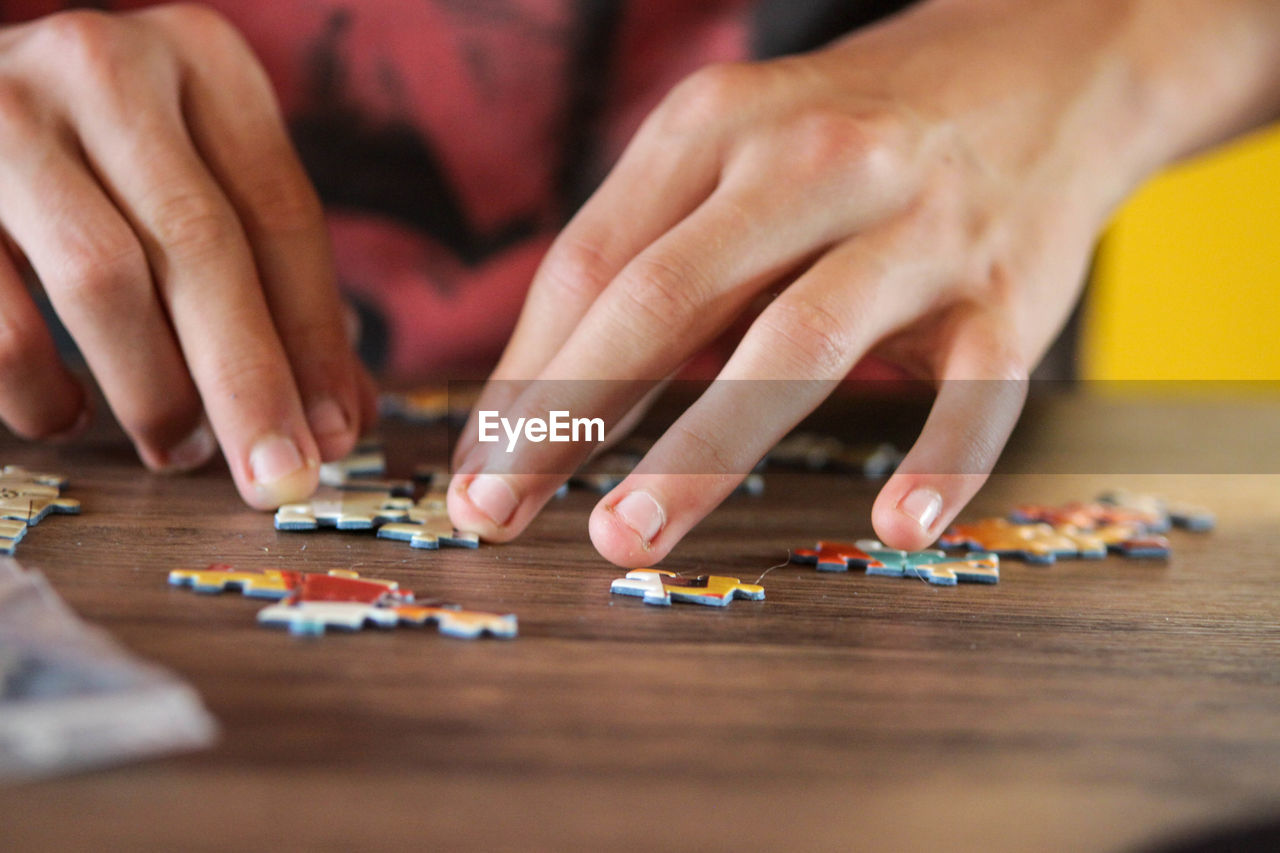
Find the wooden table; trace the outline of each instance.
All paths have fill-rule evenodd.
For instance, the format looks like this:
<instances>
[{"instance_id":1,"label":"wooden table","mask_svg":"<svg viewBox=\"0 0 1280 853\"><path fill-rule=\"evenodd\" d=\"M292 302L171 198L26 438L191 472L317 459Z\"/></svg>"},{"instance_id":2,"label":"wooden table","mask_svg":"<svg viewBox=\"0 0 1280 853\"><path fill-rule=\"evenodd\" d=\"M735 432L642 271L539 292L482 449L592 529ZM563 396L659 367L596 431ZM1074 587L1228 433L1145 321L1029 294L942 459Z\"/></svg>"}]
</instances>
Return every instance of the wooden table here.
<instances>
[{"instance_id":1,"label":"wooden table","mask_svg":"<svg viewBox=\"0 0 1280 853\"><path fill-rule=\"evenodd\" d=\"M1256 437L1280 435L1280 406L1268 399L1197 406L1169 400L1129 403L1074 397L1037 404L1006 457L1015 471L994 477L965 516L1001 513L1017 502L1086 498L1117 484L1174 495L1216 508L1220 528L1209 536L1174 532L1175 556L1167 563L1112 559L1042 568L1006 561L999 586L932 587L921 582L780 568L766 576L767 601L661 609L608 593L613 570L589 546L584 527L594 497L579 493L551 506L518 543L473 551L425 552L359 535L277 533L269 516L246 509L219 468L181 479L146 475L114 431L62 450L4 441L2 460L69 473L85 514L47 520L21 543L18 558L45 573L72 607L137 653L179 673L196 687L224 728L220 744L209 751L0 790L0 848L126 849L418 847L424 849L621 849L1118 850L1155 844L1212 824L1280 814L1280 467L1254 459L1204 474L1202 447L1221 445L1224 424ZM352 568L481 609L518 612L521 635L516 641L458 641L417 629L300 639L254 625L260 603L233 595L202 597L166 586L166 571L216 560L243 567ZM734 497L690 536L664 567L750 579L820 537L865 537L876 483L817 475L770 475L764 497ZM1166 472L1127 475L1117 435L1150 448L1151 424L1169 442ZM442 440L403 426L386 430L394 468L442 451ZM1072 441L1109 461L1071 474Z\"/></svg>"}]
</instances>

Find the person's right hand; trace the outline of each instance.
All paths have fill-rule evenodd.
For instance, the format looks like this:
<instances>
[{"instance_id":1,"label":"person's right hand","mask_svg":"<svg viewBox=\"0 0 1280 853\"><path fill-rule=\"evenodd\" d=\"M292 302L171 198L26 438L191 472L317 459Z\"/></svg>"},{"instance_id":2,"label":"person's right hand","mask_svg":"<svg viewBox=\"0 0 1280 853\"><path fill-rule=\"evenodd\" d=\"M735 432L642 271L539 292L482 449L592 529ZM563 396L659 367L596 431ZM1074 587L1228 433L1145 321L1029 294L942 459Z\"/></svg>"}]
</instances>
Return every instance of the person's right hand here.
<instances>
[{"instance_id":1,"label":"person's right hand","mask_svg":"<svg viewBox=\"0 0 1280 853\"><path fill-rule=\"evenodd\" d=\"M345 334L321 206L290 144L268 78L239 34L218 15L198 6L174 5L119 16L76 10L0 30L0 220L9 250L0 249L0 418L21 437L40 438L73 432L89 418L84 390L62 364L20 272L29 263L146 465L156 470L185 470L204 464L220 443L242 496L254 507L267 508L308 495L315 487L319 461L347 454L372 408L372 393Z\"/></svg>"}]
</instances>

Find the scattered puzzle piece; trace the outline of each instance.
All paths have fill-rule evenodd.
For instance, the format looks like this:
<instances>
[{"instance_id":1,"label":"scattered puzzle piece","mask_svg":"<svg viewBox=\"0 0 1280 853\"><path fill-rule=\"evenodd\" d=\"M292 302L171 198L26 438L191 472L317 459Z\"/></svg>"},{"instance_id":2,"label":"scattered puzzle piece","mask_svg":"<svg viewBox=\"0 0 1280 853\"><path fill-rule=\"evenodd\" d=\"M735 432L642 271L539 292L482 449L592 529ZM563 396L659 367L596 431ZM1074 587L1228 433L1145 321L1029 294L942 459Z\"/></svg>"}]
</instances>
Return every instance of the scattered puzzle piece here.
<instances>
[{"instance_id":1,"label":"scattered puzzle piece","mask_svg":"<svg viewBox=\"0 0 1280 853\"><path fill-rule=\"evenodd\" d=\"M78 500L68 498L18 494L13 494L8 488L0 489L0 518L23 521L29 526L35 526L51 513L76 514L80 513L80 504Z\"/></svg>"},{"instance_id":2,"label":"scattered puzzle piece","mask_svg":"<svg viewBox=\"0 0 1280 853\"><path fill-rule=\"evenodd\" d=\"M67 478L58 474L34 472L15 465L5 465L0 470L0 554L12 554L31 526L37 525L51 513L78 514L81 509L79 500L61 497L60 490L67 485Z\"/></svg>"},{"instance_id":3,"label":"scattered puzzle piece","mask_svg":"<svg viewBox=\"0 0 1280 853\"><path fill-rule=\"evenodd\" d=\"M675 573L659 570L646 569L629 571L625 578L614 580L611 585L611 593L642 597L646 604L668 606L674 601L726 607L734 598L761 600L765 598L764 588L755 584L745 584L736 578L721 576L704 576L689 580L679 578Z\"/></svg>"},{"instance_id":4,"label":"scattered puzzle piece","mask_svg":"<svg viewBox=\"0 0 1280 853\"><path fill-rule=\"evenodd\" d=\"M66 488L68 484L68 478L60 474L33 472L17 465L5 465L0 471L0 480L6 481L23 482L49 486L59 490Z\"/></svg>"},{"instance_id":5,"label":"scattered puzzle piece","mask_svg":"<svg viewBox=\"0 0 1280 853\"><path fill-rule=\"evenodd\" d=\"M348 456L336 461L322 464L319 471L320 484L338 488L346 486L351 479L362 477L378 477L386 473L386 459L380 442L375 439L362 439Z\"/></svg>"},{"instance_id":6,"label":"scattered puzzle piece","mask_svg":"<svg viewBox=\"0 0 1280 853\"><path fill-rule=\"evenodd\" d=\"M869 569L873 567L880 569L885 565L858 546L847 543L820 541L816 549L799 549L793 552L791 561L800 564L815 565L818 571L831 572L846 572L852 568Z\"/></svg>"},{"instance_id":7,"label":"scattered puzzle piece","mask_svg":"<svg viewBox=\"0 0 1280 853\"><path fill-rule=\"evenodd\" d=\"M368 530L387 523L407 520L414 505L410 498L394 496L385 492L330 492L313 498L309 502L282 505L275 514L275 529L285 531L307 531L325 527L334 527L341 530Z\"/></svg>"},{"instance_id":8,"label":"scattered puzzle piece","mask_svg":"<svg viewBox=\"0 0 1280 853\"><path fill-rule=\"evenodd\" d=\"M1112 490L1099 496L1097 501L1109 505L1163 515L1168 519L1165 528L1171 525L1193 532L1208 532L1216 526L1216 515L1207 508L1181 502L1168 502L1154 495L1136 493L1125 490ZM1151 532L1163 532L1157 528Z\"/></svg>"},{"instance_id":9,"label":"scattered puzzle piece","mask_svg":"<svg viewBox=\"0 0 1280 853\"><path fill-rule=\"evenodd\" d=\"M1059 506L1025 505L1017 507L1011 515L1011 520L1017 523L1047 523L1054 527L1070 526L1079 530L1090 531L1100 527L1116 525L1129 525L1137 528L1142 532L1160 532L1168 528L1167 516L1162 512L1154 512L1140 507L1122 507L1099 502L1074 502Z\"/></svg>"},{"instance_id":10,"label":"scattered puzzle piece","mask_svg":"<svg viewBox=\"0 0 1280 853\"><path fill-rule=\"evenodd\" d=\"M24 522L5 519L0 519L0 554L7 555L13 554L17 545L25 535L29 526Z\"/></svg>"}]
</instances>

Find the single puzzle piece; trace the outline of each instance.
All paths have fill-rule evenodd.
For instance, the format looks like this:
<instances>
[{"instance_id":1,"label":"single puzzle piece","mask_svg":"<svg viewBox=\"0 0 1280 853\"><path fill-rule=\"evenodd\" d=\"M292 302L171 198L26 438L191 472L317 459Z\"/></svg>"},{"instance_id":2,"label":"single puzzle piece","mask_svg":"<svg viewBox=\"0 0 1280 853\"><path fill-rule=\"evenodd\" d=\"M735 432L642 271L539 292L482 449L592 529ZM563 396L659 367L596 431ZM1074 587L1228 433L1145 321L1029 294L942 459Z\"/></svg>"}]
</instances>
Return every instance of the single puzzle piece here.
<instances>
[{"instance_id":1,"label":"single puzzle piece","mask_svg":"<svg viewBox=\"0 0 1280 853\"><path fill-rule=\"evenodd\" d=\"M332 487L344 487L353 479L364 477L378 477L386 473L386 460L381 443L376 439L362 439L349 455L340 460L322 464L319 471L320 484Z\"/></svg>"},{"instance_id":2,"label":"single puzzle piece","mask_svg":"<svg viewBox=\"0 0 1280 853\"><path fill-rule=\"evenodd\" d=\"M381 525L378 530L378 538L410 542L410 548L436 550L443 546L470 548L479 548L479 534L457 531L448 517L444 493L430 492L409 510L407 520Z\"/></svg>"},{"instance_id":3,"label":"single puzzle piece","mask_svg":"<svg viewBox=\"0 0 1280 853\"><path fill-rule=\"evenodd\" d=\"M252 570L236 570L225 564L212 564L204 570L191 570L181 569L169 571L168 581L171 585L188 587L200 594L214 594L229 591L238 591L246 597L281 599L291 594L302 581L301 573L276 569Z\"/></svg>"},{"instance_id":4,"label":"single puzzle piece","mask_svg":"<svg viewBox=\"0 0 1280 853\"><path fill-rule=\"evenodd\" d=\"M764 588L756 584L745 584L736 578L721 576L703 576L692 579L683 579L668 571L647 569L629 571L625 578L614 580L611 585L611 593L642 597L646 604L668 606L674 601L725 607L735 598L761 600L765 598Z\"/></svg>"},{"instance_id":5,"label":"single puzzle piece","mask_svg":"<svg viewBox=\"0 0 1280 853\"><path fill-rule=\"evenodd\" d=\"M1114 506L1162 514L1168 519L1166 527L1170 525L1193 532L1209 532L1216 526L1216 516L1210 509L1182 502L1169 502L1155 495L1137 493L1121 489L1117 489L1100 494L1097 501ZM1151 532L1162 532L1160 529Z\"/></svg>"},{"instance_id":6,"label":"single puzzle piece","mask_svg":"<svg viewBox=\"0 0 1280 853\"><path fill-rule=\"evenodd\" d=\"M867 568L867 574L902 578L919 578L933 584L953 586L960 582L983 583L994 584L999 582L999 557L993 553L971 552L962 557L951 556L942 551L934 549L910 552L887 548L876 540L858 540L857 546L880 562L881 566Z\"/></svg>"},{"instance_id":7,"label":"single puzzle piece","mask_svg":"<svg viewBox=\"0 0 1280 853\"><path fill-rule=\"evenodd\" d=\"M24 537L28 529L27 523L6 519L0 519L0 555L10 555L14 553L17 545Z\"/></svg>"},{"instance_id":8,"label":"single puzzle piece","mask_svg":"<svg viewBox=\"0 0 1280 853\"><path fill-rule=\"evenodd\" d=\"M325 492L307 502L283 505L277 511L275 517L275 529L285 531L309 531L324 527L334 527L340 530L369 530L387 523L406 521L415 504L410 498L393 496L387 492Z\"/></svg>"},{"instance_id":9,"label":"single puzzle piece","mask_svg":"<svg viewBox=\"0 0 1280 853\"><path fill-rule=\"evenodd\" d=\"M885 565L856 545L839 542L818 541L816 549L799 549L793 552L791 558L792 562L805 565L814 565L818 571L829 572L845 572L853 568L866 569L870 572L871 568L883 569Z\"/></svg>"},{"instance_id":10,"label":"single puzzle piece","mask_svg":"<svg viewBox=\"0 0 1280 853\"><path fill-rule=\"evenodd\" d=\"M35 526L51 513L68 514L79 514L81 506L77 499L22 494L10 495L0 488L0 518L22 521L29 526Z\"/></svg>"},{"instance_id":11,"label":"single puzzle piece","mask_svg":"<svg viewBox=\"0 0 1280 853\"><path fill-rule=\"evenodd\" d=\"M4 465L0 470L0 480L6 481L25 482L47 486L60 490L66 488L68 484L68 478L60 474L36 472L30 471L19 465Z\"/></svg>"},{"instance_id":12,"label":"single puzzle piece","mask_svg":"<svg viewBox=\"0 0 1280 853\"><path fill-rule=\"evenodd\" d=\"M1017 524L1002 518L988 518L975 523L954 525L938 542L943 548L952 550L964 548L985 553L992 553L1004 558L1017 558L1031 563L1052 564L1058 558L1100 559L1107 554L1107 546L1095 536L1067 529L1058 530L1045 523Z\"/></svg>"}]
</instances>

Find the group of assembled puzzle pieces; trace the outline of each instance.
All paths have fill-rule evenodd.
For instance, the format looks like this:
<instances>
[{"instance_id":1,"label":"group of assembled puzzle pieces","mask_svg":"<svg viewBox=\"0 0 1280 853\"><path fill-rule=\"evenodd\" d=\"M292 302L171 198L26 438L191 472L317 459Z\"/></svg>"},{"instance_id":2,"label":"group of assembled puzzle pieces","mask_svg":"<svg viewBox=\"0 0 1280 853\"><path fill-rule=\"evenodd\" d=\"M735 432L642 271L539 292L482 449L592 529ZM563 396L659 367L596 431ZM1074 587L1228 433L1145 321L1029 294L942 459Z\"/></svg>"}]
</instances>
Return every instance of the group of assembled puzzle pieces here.
<instances>
[{"instance_id":1,"label":"group of assembled puzzle pieces","mask_svg":"<svg viewBox=\"0 0 1280 853\"><path fill-rule=\"evenodd\" d=\"M33 472L16 465L5 465L0 470L0 554L8 555L12 554L29 529L36 525L51 513L76 514L80 512L79 500L62 497L61 492L67 485L67 479L61 475Z\"/></svg>"},{"instance_id":2,"label":"group of assembled puzzle pieces","mask_svg":"<svg viewBox=\"0 0 1280 853\"><path fill-rule=\"evenodd\" d=\"M419 625L434 623L442 635L471 639L486 635L511 639L517 635L517 616L462 610L460 606L437 599L416 600L412 591L399 587L398 582L362 577L355 571L333 570L327 573L308 573L278 569L238 570L224 564L214 564L203 570L173 570L168 577L170 585L189 587L199 593L214 594L236 589L248 597L271 599L277 602L260 611L257 618L260 624L286 627L296 635L321 635L328 628L356 631L368 626L392 628L402 624Z\"/></svg>"},{"instance_id":3,"label":"group of assembled puzzle pieces","mask_svg":"<svg viewBox=\"0 0 1280 853\"><path fill-rule=\"evenodd\" d=\"M816 549L800 549L792 554L792 562L813 565L820 571L837 572L861 569L870 575L917 578L939 585L955 585L961 582L998 583L1000 558L1023 560L1030 563L1051 564L1058 559L1101 559L1110 553L1135 558L1168 558L1172 547L1164 535L1174 526L1193 532L1207 532L1216 525L1212 512L1200 507L1165 502L1158 497L1113 490L1090 502L1076 502L1060 506L1026 505L1017 507L1009 518L987 518L971 524L956 524L938 542L944 548L910 552L888 549L876 540L859 540L854 544L820 541ZM964 556L946 553L966 550Z\"/></svg>"},{"instance_id":4,"label":"group of assembled puzzle pieces","mask_svg":"<svg viewBox=\"0 0 1280 853\"><path fill-rule=\"evenodd\" d=\"M436 550L442 547L478 548L479 536L456 530L450 522L446 506L447 477L437 472L425 475L428 480L425 496L415 502L412 497L414 485L411 481L380 479L386 472L385 455L376 443L364 443L352 454L339 462L323 464L320 474L322 489L307 502L282 505L275 514L275 528L282 531L312 531L323 528L351 531L375 531L379 538L406 541L415 549Z\"/></svg>"}]
</instances>

